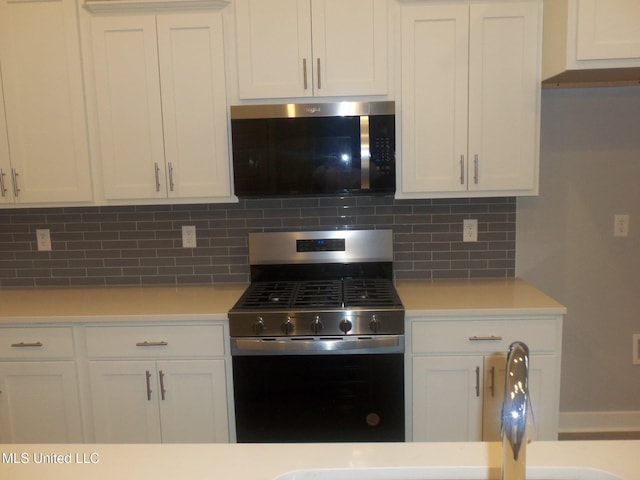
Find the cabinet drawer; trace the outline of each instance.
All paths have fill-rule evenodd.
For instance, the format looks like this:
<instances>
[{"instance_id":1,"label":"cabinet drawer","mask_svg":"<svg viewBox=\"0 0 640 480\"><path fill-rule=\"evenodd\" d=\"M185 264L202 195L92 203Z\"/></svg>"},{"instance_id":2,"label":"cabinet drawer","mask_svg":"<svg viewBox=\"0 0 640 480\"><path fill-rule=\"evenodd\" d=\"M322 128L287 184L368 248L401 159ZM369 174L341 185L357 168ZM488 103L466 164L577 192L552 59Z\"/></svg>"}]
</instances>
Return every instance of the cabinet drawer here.
<instances>
[{"instance_id":1,"label":"cabinet drawer","mask_svg":"<svg viewBox=\"0 0 640 480\"><path fill-rule=\"evenodd\" d=\"M527 344L531 352L552 352L559 349L559 337L558 320L554 318L542 318L531 320L481 320L417 321L412 324L412 353L451 353L458 352L481 353L506 352L513 341L521 341Z\"/></svg>"},{"instance_id":2,"label":"cabinet drawer","mask_svg":"<svg viewBox=\"0 0 640 480\"><path fill-rule=\"evenodd\" d=\"M129 357L145 358L158 357L165 358L169 357L220 356L224 355L224 334L222 325L190 325L184 326L169 325L165 326L106 326L86 327L87 355L92 358Z\"/></svg>"},{"instance_id":3,"label":"cabinet drawer","mask_svg":"<svg viewBox=\"0 0 640 480\"><path fill-rule=\"evenodd\" d=\"M19 327L15 328L4 328L0 329L0 359L49 359L70 358L74 358L74 347L72 329L68 327Z\"/></svg>"}]
</instances>

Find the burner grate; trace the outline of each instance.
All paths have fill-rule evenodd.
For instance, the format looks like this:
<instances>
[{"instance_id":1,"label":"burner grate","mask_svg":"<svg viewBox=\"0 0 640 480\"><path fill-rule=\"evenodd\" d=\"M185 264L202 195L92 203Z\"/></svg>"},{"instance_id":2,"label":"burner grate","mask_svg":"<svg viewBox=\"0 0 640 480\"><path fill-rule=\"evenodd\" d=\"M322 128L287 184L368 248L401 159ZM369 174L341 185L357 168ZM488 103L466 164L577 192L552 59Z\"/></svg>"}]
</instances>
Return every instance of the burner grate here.
<instances>
[{"instance_id":1,"label":"burner grate","mask_svg":"<svg viewBox=\"0 0 640 480\"><path fill-rule=\"evenodd\" d=\"M401 302L391 282L385 279L362 279L339 279L322 280L294 281L269 281L252 283L238 302L235 308L246 309L262 309L271 310L279 309L348 308L385 307L401 306Z\"/></svg>"},{"instance_id":2,"label":"burner grate","mask_svg":"<svg viewBox=\"0 0 640 480\"><path fill-rule=\"evenodd\" d=\"M327 280L323 281L308 281L300 282L293 301L293 306L298 308L319 307L342 307L342 282L339 280Z\"/></svg>"},{"instance_id":3,"label":"burner grate","mask_svg":"<svg viewBox=\"0 0 640 480\"><path fill-rule=\"evenodd\" d=\"M391 282L383 279L351 279L344 281L345 295L345 307L370 307L391 306L402 305Z\"/></svg>"},{"instance_id":4,"label":"burner grate","mask_svg":"<svg viewBox=\"0 0 640 480\"><path fill-rule=\"evenodd\" d=\"M253 282L237 304L245 308L275 309L289 306L295 291L296 282Z\"/></svg>"}]
</instances>

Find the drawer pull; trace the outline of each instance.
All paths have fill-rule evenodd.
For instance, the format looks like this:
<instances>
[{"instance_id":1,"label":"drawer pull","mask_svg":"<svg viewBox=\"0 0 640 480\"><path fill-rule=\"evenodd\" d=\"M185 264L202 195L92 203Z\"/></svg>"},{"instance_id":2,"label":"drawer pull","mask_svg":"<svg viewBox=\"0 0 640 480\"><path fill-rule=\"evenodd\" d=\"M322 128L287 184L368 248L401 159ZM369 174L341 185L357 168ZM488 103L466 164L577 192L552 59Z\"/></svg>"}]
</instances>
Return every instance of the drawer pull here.
<instances>
[{"instance_id":1,"label":"drawer pull","mask_svg":"<svg viewBox=\"0 0 640 480\"><path fill-rule=\"evenodd\" d=\"M39 341L35 342L30 342L26 343L24 342L15 343L11 344L11 347L19 348L38 347L42 347L43 343Z\"/></svg>"},{"instance_id":2,"label":"drawer pull","mask_svg":"<svg viewBox=\"0 0 640 480\"><path fill-rule=\"evenodd\" d=\"M154 342L145 341L141 342L137 342L136 345L138 347L150 347L165 346L169 345L167 341L156 341Z\"/></svg>"},{"instance_id":3,"label":"drawer pull","mask_svg":"<svg viewBox=\"0 0 640 480\"><path fill-rule=\"evenodd\" d=\"M502 336L498 336L493 335L489 336L475 336L469 337L470 342L471 341L500 341L503 339Z\"/></svg>"}]
</instances>

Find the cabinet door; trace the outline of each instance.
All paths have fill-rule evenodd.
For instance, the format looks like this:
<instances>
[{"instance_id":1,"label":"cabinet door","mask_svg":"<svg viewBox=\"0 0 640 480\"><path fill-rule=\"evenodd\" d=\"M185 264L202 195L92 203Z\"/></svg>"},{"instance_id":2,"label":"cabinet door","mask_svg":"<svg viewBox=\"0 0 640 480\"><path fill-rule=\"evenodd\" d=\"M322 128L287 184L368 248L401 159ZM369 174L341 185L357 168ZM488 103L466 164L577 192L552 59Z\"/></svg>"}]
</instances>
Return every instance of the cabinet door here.
<instances>
[{"instance_id":1,"label":"cabinet door","mask_svg":"<svg viewBox=\"0 0 640 480\"><path fill-rule=\"evenodd\" d=\"M530 362L529 380L531 404L533 414L532 439L551 441L557 440L559 416L559 386L560 382L558 357L554 355L531 355Z\"/></svg>"},{"instance_id":2,"label":"cabinet door","mask_svg":"<svg viewBox=\"0 0 640 480\"><path fill-rule=\"evenodd\" d=\"M636 0L576 0L578 4L577 9L577 25L576 60L595 60L640 58L640 3Z\"/></svg>"},{"instance_id":3,"label":"cabinet door","mask_svg":"<svg viewBox=\"0 0 640 480\"><path fill-rule=\"evenodd\" d=\"M478 441L482 434L482 407L483 357L469 356L426 357L413 358L413 441Z\"/></svg>"},{"instance_id":4,"label":"cabinet door","mask_svg":"<svg viewBox=\"0 0 640 480\"><path fill-rule=\"evenodd\" d=\"M4 179L6 193L20 203L91 201L92 193L78 31L76 5L74 0L13 2L3 0L0 4L0 58L2 65L1 79L4 89L4 109L0 115L6 115L6 125L0 136L8 135L8 142L15 183L9 188L8 177ZM0 139L0 167L7 176L7 147Z\"/></svg>"},{"instance_id":5,"label":"cabinet door","mask_svg":"<svg viewBox=\"0 0 640 480\"><path fill-rule=\"evenodd\" d=\"M200 14L189 15L165 15L157 17L165 152L169 197L206 197L230 195L230 176L227 131L227 113L222 22L222 14Z\"/></svg>"},{"instance_id":6,"label":"cabinet door","mask_svg":"<svg viewBox=\"0 0 640 480\"><path fill-rule=\"evenodd\" d=\"M229 441L229 436L224 359L209 360L159 361L157 366L160 385L160 412L162 427L162 443L220 443Z\"/></svg>"},{"instance_id":7,"label":"cabinet door","mask_svg":"<svg viewBox=\"0 0 640 480\"><path fill-rule=\"evenodd\" d=\"M78 389L75 364L68 361L62 362L0 362L0 443L79 443L83 441Z\"/></svg>"},{"instance_id":8,"label":"cabinet door","mask_svg":"<svg viewBox=\"0 0 640 480\"><path fill-rule=\"evenodd\" d=\"M558 416L558 409L557 402L558 394L557 361L557 357L553 355L531 355L530 359L528 380L532 417L530 417L529 434L530 438L549 441L557 440ZM485 368L483 422L482 441L501 441L501 418L505 389L506 356L502 354L496 354L485 357Z\"/></svg>"},{"instance_id":9,"label":"cabinet door","mask_svg":"<svg viewBox=\"0 0 640 480\"><path fill-rule=\"evenodd\" d=\"M491 191L510 190L532 191L536 189L539 146L540 59L541 31L541 5L537 3L514 2L510 3L470 5L469 101L469 176L468 189L474 191Z\"/></svg>"},{"instance_id":10,"label":"cabinet door","mask_svg":"<svg viewBox=\"0 0 640 480\"><path fill-rule=\"evenodd\" d=\"M235 0L235 5L239 87L239 98L275 98L311 96L313 93L312 78L311 27L310 0L274 0L267 2L263 0Z\"/></svg>"},{"instance_id":11,"label":"cabinet door","mask_svg":"<svg viewBox=\"0 0 640 480\"><path fill-rule=\"evenodd\" d=\"M506 361L506 355L502 354L496 354L485 357L484 362L483 410L483 418L482 441L501 441L501 424L502 406L504 401L505 387Z\"/></svg>"},{"instance_id":12,"label":"cabinet door","mask_svg":"<svg viewBox=\"0 0 640 480\"><path fill-rule=\"evenodd\" d=\"M160 443L161 437L158 398L158 384L155 361L109 361L101 362L96 361L89 363L90 379L96 443Z\"/></svg>"},{"instance_id":13,"label":"cabinet door","mask_svg":"<svg viewBox=\"0 0 640 480\"><path fill-rule=\"evenodd\" d=\"M92 42L99 128L100 150L105 198L110 199L160 198L166 197L165 167L156 27L155 16L133 16L92 17Z\"/></svg>"},{"instance_id":14,"label":"cabinet door","mask_svg":"<svg viewBox=\"0 0 640 480\"><path fill-rule=\"evenodd\" d=\"M314 92L315 96L368 95L387 94L387 0L312 0L312 40L313 60L312 64Z\"/></svg>"},{"instance_id":15,"label":"cabinet door","mask_svg":"<svg viewBox=\"0 0 640 480\"><path fill-rule=\"evenodd\" d=\"M469 5L413 5L402 7L402 189L404 193L466 191L468 68L468 35Z\"/></svg>"}]
</instances>

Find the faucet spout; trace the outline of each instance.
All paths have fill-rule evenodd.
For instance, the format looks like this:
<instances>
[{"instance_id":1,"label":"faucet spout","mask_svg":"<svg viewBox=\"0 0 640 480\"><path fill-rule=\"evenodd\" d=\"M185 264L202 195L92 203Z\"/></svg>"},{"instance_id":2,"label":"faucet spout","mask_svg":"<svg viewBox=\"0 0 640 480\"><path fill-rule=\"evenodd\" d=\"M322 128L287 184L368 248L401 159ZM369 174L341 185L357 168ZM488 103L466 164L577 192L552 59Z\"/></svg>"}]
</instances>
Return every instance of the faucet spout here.
<instances>
[{"instance_id":1,"label":"faucet spout","mask_svg":"<svg viewBox=\"0 0 640 480\"><path fill-rule=\"evenodd\" d=\"M525 480L526 459L527 427L529 422L530 410L528 381L529 365L529 350L526 344L519 342L515 342L510 345L507 357L504 401L502 411L502 421L501 425L503 458L502 463L502 480Z\"/></svg>"}]
</instances>

